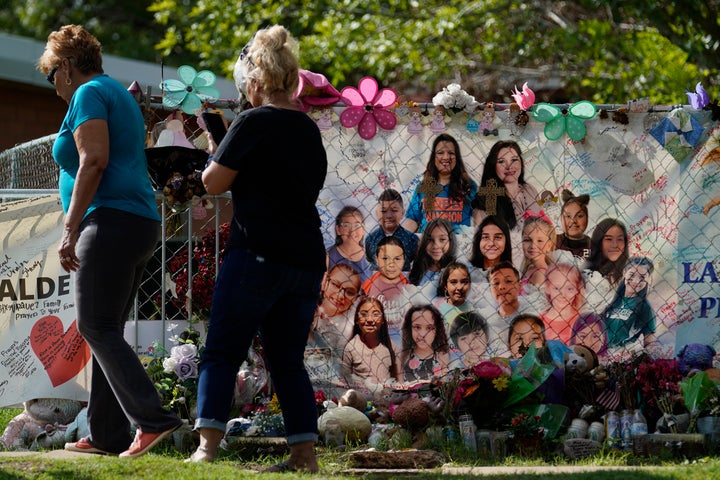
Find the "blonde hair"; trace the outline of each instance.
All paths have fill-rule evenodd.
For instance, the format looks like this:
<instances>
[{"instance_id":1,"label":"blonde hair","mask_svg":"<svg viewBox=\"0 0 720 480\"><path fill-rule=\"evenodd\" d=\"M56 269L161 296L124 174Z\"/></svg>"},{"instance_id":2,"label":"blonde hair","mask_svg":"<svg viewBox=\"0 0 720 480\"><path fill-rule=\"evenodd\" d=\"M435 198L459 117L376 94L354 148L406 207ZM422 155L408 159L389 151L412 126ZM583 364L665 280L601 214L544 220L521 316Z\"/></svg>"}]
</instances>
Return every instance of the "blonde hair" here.
<instances>
[{"instance_id":1,"label":"blonde hair","mask_svg":"<svg viewBox=\"0 0 720 480\"><path fill-rule=\"evenodd\" d=\"M297 48L296 43L284 26L275 25L258 31L251 42L243 50L235 65L234 74L236 85L239 90L242 82L238 79L243 75L248 79L252 79L261 83L263 92L267 96L274 92L285 92L290 100L297 90L299 80L298 73L299 66L296 54Z\"/></svg>"},{"instance_id":2,"label":"blonde hair","mask_svg":"<svg viewBox=\"0 0 720 480\"><path fill-rule=\"evenodd\" d=\"M522 231L522 236L529 234L534 229L541 229L544 227L553 247L545 255L545 260L547 265L551 265L554 261L550 253L556 249L557 239L557 233L554 226L540 216L532 216L525 219ZM521 270L523 277L531 266L523 254L523 258Z\"/></svg>"},{"instance_id":3,"label":"blonde hair","mask_svg":"<svg viewBox=\"0 0 720 480\"><path fill-rule=\"evenodd\" d=\"M546 284L551 273L557 271L564 275L568 282L573 282L578 290L572 305L579 311L584 307L585 299L584 291L585 287L585 281L581 271L576 265L561 262L550 265L546 271L545 282ZM548 303L551 303L550 298L545 292Z\"/></svg>"},{"instance_id":4,"label":"blonde hair","mask_svg":"<svg viewBox=\"0 0 720 480\"><path fill-rule=\"evenodd\" d=\"M46 74L58 65L63 58L71 59L73 65L83 74L103 73L102 63L101 44L97 39L80 25L65 25L58 30L50 33L43 53L39 60L36 68Z\"/></svg>"}]
</instances>

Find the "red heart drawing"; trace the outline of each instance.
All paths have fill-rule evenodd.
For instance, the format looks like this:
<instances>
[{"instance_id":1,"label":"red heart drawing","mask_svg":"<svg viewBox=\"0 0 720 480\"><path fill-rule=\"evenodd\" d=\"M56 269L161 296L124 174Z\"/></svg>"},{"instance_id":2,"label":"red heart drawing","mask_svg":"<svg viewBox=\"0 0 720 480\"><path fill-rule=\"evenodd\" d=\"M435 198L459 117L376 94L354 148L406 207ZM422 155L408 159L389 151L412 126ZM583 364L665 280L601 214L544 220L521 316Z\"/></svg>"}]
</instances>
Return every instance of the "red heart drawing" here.
<instances>
[{"instance_id":1,"label":"red heart drawing","mask_svg":"<svg viewBox=\"0 0 720 480\"><path fill-rule=\"evenodd\" d=\"M65 333L62 322L57 316L45 316L37 321L33 326L30 335L30 344L36 355L43 365L54 387L61 385L75 377L86 365L91 355L89 347L77 330L75 319Z\"/></svg>"}]
</instances>

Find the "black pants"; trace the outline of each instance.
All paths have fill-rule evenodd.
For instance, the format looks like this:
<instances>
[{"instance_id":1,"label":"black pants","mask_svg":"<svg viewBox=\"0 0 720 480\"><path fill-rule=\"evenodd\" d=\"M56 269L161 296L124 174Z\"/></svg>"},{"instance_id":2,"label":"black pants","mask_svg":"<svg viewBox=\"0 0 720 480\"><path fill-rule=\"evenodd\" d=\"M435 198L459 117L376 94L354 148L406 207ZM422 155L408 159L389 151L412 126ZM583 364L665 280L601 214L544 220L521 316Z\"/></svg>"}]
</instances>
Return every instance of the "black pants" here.
<instances>
[{"instance_id":1,"label":"black pants","mask_svg":"<svg viewBox=\"0 0 720 480\"><path fill-rule=\"evenodd\" d=\"M76 305L78 330L90 346L93 360L90 396L87 415L92 444L98 448L111 452L119 453L127 449L131 443L130 422L146 433L161 432L181 423L179 418L162 407L157 391L147 375L135 351L124 339L124 328L146 265L159 239L160 222L115 209L101 208L88 215L82 222L76 252L81 265L76 274Z\"/></svg>"}]
</instances>

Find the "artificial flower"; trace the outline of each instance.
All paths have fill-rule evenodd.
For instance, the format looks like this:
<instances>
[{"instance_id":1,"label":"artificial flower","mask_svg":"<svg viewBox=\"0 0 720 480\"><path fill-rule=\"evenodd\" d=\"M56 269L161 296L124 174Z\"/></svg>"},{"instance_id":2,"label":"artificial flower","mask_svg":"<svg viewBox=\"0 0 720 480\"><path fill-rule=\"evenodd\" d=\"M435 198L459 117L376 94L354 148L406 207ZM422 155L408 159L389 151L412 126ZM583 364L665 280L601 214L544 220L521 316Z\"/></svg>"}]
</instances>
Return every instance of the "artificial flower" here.
<instances>
[{"instance_id":1,"label":"artificial flower","mask_svg":"<svg viewBox=\"0 0 720 480\"><path fill-rule=\"evenodd\" d=\"M397 125L397 117L386 109L394 105L397 98L396 92L387 88L379 90L377 81L371 77L365 77L360 80L357 88L349 86L342 89L340 98L348 107L340 114L340 122L344 127L349 128L357 126L359 135L366 140L372 139L377 134L377 125L387 130L391 130Z\"/></svg>"},{"instance_id":2,"label":"artificial flower","mask_svg":"<svg viewBox=\"0 0 720 480\"><path fill-rule=\"evenodd\" d=\"M522 413L513 418L508 426L508 428L514 438L541 438L544 433L544 429L541 424L541 417L536 415L531 415L527 413Z\"/></svg>"},{"instance_id":3,"label":"artificial flower","mask_svg":"<svg viewBox=\"0 0 720 480\"><path fill-rule=\"evenodd\" d=\"M687 96L690 104L693 108L697 110L701 110L707 106L710 102L709 94L704 88L700 82L698 82L695 88L695 92L686 91Z\"/></svg>"},{"instance_id":4,"label":"artificial flower","mask_svg":"<svg viewBox=\"0 0 720 480\"><path fill-rule=\"evenodd\" d=\"M150 349L154 357L146 366L146 371L162 399L163 406L175 412L181 417L190 421L194 420L194 409L196 402L198 379L198 369L200 358L200 333L190 325L178 337L178 345L172 347L169 352L156 341Z\"/></svg>"},{"instance_id":5,"label":"artificial flower","mask_svg":"<svg viewBox=\"0 0 720 480\"><path fill-rule=\"evenodd\" d=\"M535 120L546 124L543 132L548 140L558 140L565 132L573 141L580 141L586 136L586 128L583 121L593 118L597 112L595 105L587 100L583 100L572 105L566 110L562 110L557 106L545 103L536 104L531 110L531 114Z\"/></svg>"},{"instance_id":6,"label":"artificial flower","mask_svg":"<svg viewBox=\"0 0 720 480\"><path fill-rule=\"evenodd\" d=\"M468 113L473 113L479 104L474 97L470 95L461 88L459 84L455 83L451 83L433 97L432 101L435 106L443 106L446 110L450 110L456 112L464 111Z\"/></svg>"},{"instance_id":7,"label":"artificial flower","mask_svg":"<svg viewBox=\"0 0 720 480\"><path fill-rule=\"evenodd\" d=\"M219 230L219 250L216 252L215 241L215 229L208 229L198 242L196 242L191 255L187 247L180 250L170 259L168 270L175 284L176 295L171 299L176 306L193 318L206 318L209 314L215 280L217 258L217 267L222 261L222 256L230 231L230 223L222 223ZM192 278L188 279L188 259L192 262ZM188 301L188 286L191 281L192 301ZM157 298L158 305L162 299ZM187 311L189 306L191 311Z\"/></svg>"},{"instance_id":8,"label":"artificial flower","mask_svg":"<svg viewBox=\"0 0 720 480\"><path fill-rule=\"evenodd\" d=\"M517 103L521 110L529 110L533 105L535 101L535 95L533 91L529 88L527 82L525 82L522 88L522 92L518 91L516 86L512 96L516 104Z\"/></svg>"},{"instance_id":9,"label":"artificial flower","mask_svg":"<svg viewBox=\"0 0 720 480\"><path fill-rule=\"evenodd\" d=\"M164 93L162 102L165 107L172 109L181 107L182 111L188 114L193 114L202 107L203 103L216 101L220 96L219 90L213 86L216 80L215 74L208 70L197 71L191 66L184 65L178 68L178 74L179 80L171 79L163 81L160 85Z\"/></svg>"},{"instance_id":10,"label":"artificial flower","mask_svg":"<svg viewBox=\"0 0 720 480\"><path fill-rule=\"evenodd\" d=\"M198 377L198 367L197 362L190 359L184 358L180 358L175 366L174 371L180 381L183 381L189 379Z\"/></svg>"},{"instance_id":11,"label":"artificial flower","mask_svg":"<svg viewBox=\"0 0 720 480\"><path fill-rule=\"evenodd\" d=\"M178 362L178 359L174 357L169 357L167 358L166 358L162 361L163 369L165 373L173 373Z\"/></svg>"},{"instance_id":12,"label":"artificial flower","mask_svg":"<svg viewBox=\"0 0 720 480\"><path fill-rule=\"evenodd\" d=\"M507 389L509 385L509 381L507 376L502 376L492 380L492 384L496 390L501 392Z\"/></svg>"},{"instance_id":13,"label":"artificial flower","mask_svg":"<svg viewBox=\"0 0 720 480\"><path fill-rule=\"evenodd\" d=\"M185 344L178 345L171 348L171 356L180 359L194 359L197 355L197 347L193 344L187 343Z\"/></svg>"}]
</instances>

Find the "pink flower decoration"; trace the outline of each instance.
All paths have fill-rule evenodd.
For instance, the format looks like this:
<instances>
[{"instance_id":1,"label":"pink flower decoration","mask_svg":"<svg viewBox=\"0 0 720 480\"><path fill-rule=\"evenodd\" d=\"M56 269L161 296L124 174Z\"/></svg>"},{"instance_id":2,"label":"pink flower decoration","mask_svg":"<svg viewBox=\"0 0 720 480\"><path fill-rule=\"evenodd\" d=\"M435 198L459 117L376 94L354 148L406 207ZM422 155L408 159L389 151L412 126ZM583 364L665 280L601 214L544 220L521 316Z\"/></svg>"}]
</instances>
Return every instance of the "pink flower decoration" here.
<instances>
[{"instance_id":1,"label":"pink flower decoration","mask_svg":"<svg viewBox=\"0 0 720 480\"><path fill-rule=\"evenodd\" d=\"M487 379L493 379L498 377L503 374L502 369L496 364L490 361L483 361L473 367L473 372L477 377Z\"/></svg>"},{"instance_id":2,"label":"pink flower decoration","mask_svg":"<svg viewBox=\"0 0 720 480\"><path fill-rule=\"evenodd\" d=\"M394 105L397 99L396 91L386 88L378 91L378 83L373 77L364 77L359 81L358 88L352 87L343 87L340 100L348 106L340 115L340 124L347 128L358 127L358 132L362 139L370 140L376 135L378 125L384 129L391 130L397 125L397 119L394 113L385 109Z\"/></svg>"},{"instance_id":3,"label":"pink flower decoration","mask_svg":"<svg viewBox=\"0 0 720 480\"><path fill-rule=\"evenodd\" d=\"M533 91L529 88L527 82L525 82L522 88L522 93L518 91L516 86L512 96L513 98L520 108L522 110L529 110L533 105L535 101L535 95Z\"/></svg>"}]
</instances>

